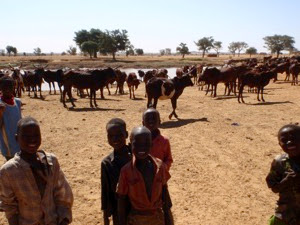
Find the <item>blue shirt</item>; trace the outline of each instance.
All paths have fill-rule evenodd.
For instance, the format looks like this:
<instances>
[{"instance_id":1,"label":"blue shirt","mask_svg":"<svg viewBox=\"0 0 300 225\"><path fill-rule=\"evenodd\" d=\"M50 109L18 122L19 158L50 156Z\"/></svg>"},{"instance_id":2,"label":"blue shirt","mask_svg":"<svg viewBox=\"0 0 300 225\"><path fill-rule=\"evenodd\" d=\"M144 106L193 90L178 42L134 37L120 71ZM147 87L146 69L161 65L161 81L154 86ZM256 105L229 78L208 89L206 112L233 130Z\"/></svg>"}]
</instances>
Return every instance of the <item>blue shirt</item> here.
<instances>
[{"instance_id":1,"label":"blue shirt","mask_svg":"<svg viewBox=\"0 0 300 225\"><path fill-rule=\"evenodd\" d=\"M17 124L18 122L21 118L21 100L15 97L14 101L15 101L14 105L9 105L4 102L0 100L0 104L1 104L5 105L5 109L3 113L2 122L3 120L3 125L0 129L0 144L1 152L3 156L8 156L12 157L16 154L15 153L20 151L20 148L15 138L15 135L17 131ZM7 141L7 145L4 140L3 131L4 130L6 131Z\"/></svg>"}]
</instances>

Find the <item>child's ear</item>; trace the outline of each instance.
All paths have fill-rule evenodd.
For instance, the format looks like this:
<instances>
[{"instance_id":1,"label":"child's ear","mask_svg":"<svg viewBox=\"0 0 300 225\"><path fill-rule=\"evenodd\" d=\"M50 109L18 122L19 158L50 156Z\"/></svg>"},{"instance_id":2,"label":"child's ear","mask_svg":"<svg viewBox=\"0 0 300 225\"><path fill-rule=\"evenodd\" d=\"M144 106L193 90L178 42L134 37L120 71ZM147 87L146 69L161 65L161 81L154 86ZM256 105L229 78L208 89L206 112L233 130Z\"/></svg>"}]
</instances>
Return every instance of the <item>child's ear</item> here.
<instances>
[{"instance_id":1,"label":"child's ear","mask_svg":"<svg viewBox=\"0 0 300 225\"><path fill-rule=\"evenodd\" d=\"M126 140L128 137L128 131L126 131Z\"/></svg>"},{"instance_id":2,"label":"child's ear","mask_svg":"<svg viewBox=\"0 0 300 225\"><path fill-rule=\"evenodd\" d=\"M145 126L144 121L143 119L142 123L144 127Z\"/></svg>"}]
</instances>

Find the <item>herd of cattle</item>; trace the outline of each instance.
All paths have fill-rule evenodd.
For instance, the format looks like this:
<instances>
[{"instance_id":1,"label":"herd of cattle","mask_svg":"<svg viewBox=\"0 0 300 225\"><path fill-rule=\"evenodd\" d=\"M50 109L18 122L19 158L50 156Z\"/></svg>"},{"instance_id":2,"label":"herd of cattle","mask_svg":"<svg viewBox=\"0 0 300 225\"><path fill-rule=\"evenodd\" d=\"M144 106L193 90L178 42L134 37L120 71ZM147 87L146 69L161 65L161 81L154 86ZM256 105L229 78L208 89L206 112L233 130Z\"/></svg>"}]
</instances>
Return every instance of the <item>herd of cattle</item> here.
<instances>
[{"instance_id":1,"label":"herd of cattle","mask_svg":"<svg viewBox=\"0 0 300 225\"><path fill-rule=\"evenodd\" d=\"M38 96L37 92L39 92L40 98L44 99L42 95L42 82L48 82L51 95L51 84L56 94L54 82L56 82L60 91L61 101L66 108L66 94L74 108L75 106L72 95L72 88L76 88L81 97L86 90L90 98L90 107L97 107L96 98L96 91L100 89L101 94L101 98L104 98L103 91L106 86L110 95L109 85L116 82L116 89L115 93L124 94L124 84L127 83L129 90L129 97L135 99L134 91L136 90L141 82L145 82L145 96L148 100L147 107L156 107L158 100L170 99L172 104L173 110L169 117L171 120L172 116L178 117L175 111L177 104L177 100L186 87L198 84L202 91L206 84L206 95L210 90L212 97L216 97L217 93L217 87L219 83L225 83L225 91L224 95L234 94L238 98L238 102L242 101L244 104L243 96L243 92L245 85L249 87L248 91L256 91L259 102L261 93L261 100L264 101L263 94L264 88L272 79L276 82L278 73L286 73L285 81L289 81L292 74L292 85L298 84L298 76L300 72L300 57L293 56L280 58L264 57L263 61L259 62L256 58L239 60L229 60L221 67L214 67L201 64L193 66L185 66L176 70L176 76L173 78L168 77L168 69L157 69L145 71L139 70L138 74L121 72L118 68L94 69L85 69L75 70L71 69L47 70L46 67L38 66L31 70L23 70L22 65L4 70L0 70L0 77L7 75L12 77L15 81L15 96L22 97L22 92L27 91L29 96L31 91L34 93L34 98Z\"/></svg>"}]
</instances>

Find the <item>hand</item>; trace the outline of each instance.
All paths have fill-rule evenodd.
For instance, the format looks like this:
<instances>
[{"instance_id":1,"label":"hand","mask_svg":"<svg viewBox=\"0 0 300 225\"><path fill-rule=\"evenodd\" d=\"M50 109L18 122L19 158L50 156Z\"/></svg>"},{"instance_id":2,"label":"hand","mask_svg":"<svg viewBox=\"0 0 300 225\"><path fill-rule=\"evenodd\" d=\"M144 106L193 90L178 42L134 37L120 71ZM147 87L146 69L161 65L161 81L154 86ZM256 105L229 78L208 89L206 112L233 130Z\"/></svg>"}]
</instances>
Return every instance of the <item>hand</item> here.
<instances>
[{"instance_id":1,"label":"hand","mask_svg":"<svg viewBox=\"0 0 300 225\"><path fill-rule=\"evenodd\" d=\"M299 174L297 174L293 171L289 171L288 173L287 171L287 176L279 183L284 183L290 185L288 184L292 184L296 182L299 178Z\"/></svg>"},{"instance_id":2,"label":"hand","mask_svg":"<svg viewBox=\"0 0 300 225\"><path fill-rule=\"evenodd\" d=\"M69 220L65 218L65 219L61 221L59 225L68 225L69 224Z\"/></svg>"}]
</instances>

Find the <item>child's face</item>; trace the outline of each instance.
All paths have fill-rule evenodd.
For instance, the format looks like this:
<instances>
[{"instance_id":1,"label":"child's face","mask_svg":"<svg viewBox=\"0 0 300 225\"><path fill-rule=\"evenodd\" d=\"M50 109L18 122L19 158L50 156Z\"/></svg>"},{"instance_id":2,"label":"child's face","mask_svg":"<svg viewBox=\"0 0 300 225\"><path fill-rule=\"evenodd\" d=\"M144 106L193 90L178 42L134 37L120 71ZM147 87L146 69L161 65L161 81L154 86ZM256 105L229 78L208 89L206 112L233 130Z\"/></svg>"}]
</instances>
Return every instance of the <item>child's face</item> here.
<instances>
[{"instance_id":1,"label":"child's face","mask_svg":"<svg viewBox=\"0 0 300 225\"><path fill-rule=\"evenodd\" d=\"M286 152L289 156L290 157L300 157L300 132L295 129L294 129L291 127L287 127L282 130L281 131L278 136L279 142L279 144L285 153Z\"/></svg>"},{"instance_id":2,"label":"child's face","mask_svg":"<svg viewBox=\"0 0 300 225\"><path fill-rule=\"evenodd\" d=\"M151 112L146 112L143 117L143 125L149 129L151 131L158 129L158 128L160 124L160 120L159 115L158 113L154 111L149 111Z\"/></svg>"},{"instance_id":3,"label":"child's face","mask_svg":"<svg viewBox=\"0 0 300 225\"><path fill-rule=\"evenodd\" d=\"M108 125L107 130L107 135L108 141L110 145L111 146L115 149L121 149L125 144L126 146L126 140L128 136L128 132L122 127L119 125Z\"/></svg>"},{"instance_id":4,"label":"child's face","mask_svg":"<svg viewBox=\"0 0 300 225\"><path fill-rule=\"evenodd\" d=\"M35 124L29 124L20 128L19 132L16 136L17 141L20 147L21 151L31 154L32 154L36 153L41 143L41 134L39 125Z\"/></svg>"},{"instance_id":5,"label":"child's face","mask_svg":"<svg viewBox=\"0 0 300 225\"><path fill-rule=\"evenodd\" d=\"M14 85L12 83L8 82L4 83L1 86L1 90L4 97L11 98L13 95L14 89Z\"/></svg>"},{"instance_id":6,"label":"child's face","mask_svg":"<svg viewBox=\"0 0 300 225\"><path fill-rule=\"evenodd\" d=\"M146 133L141 133L136 135L131 139L132 145L132 150L134 154L137 159L144 159L148 156L152 146L152 139L150 134Z\"/></svg>"}]
</instances>

